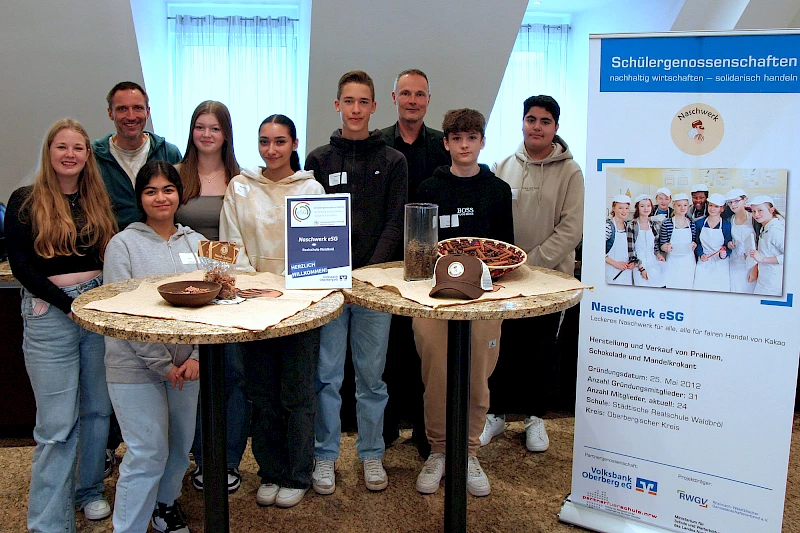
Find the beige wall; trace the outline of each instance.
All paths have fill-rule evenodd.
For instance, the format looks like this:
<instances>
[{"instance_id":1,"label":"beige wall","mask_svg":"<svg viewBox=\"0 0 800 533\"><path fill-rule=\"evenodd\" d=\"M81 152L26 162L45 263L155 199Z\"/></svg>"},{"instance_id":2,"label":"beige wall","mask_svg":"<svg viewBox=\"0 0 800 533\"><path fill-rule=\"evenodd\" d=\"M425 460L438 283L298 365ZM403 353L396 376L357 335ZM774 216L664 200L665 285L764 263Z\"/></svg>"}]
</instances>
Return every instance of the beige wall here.
<instances>
[{"instance_id":1,"label":"beige wall","mask_svg":"<svg viewBox=\"0 0 800 533\"><path fill-rule=\"evenodd\" d=\"M462 107L476 108L488 116L493 105L507 62L527 5L527 0L504 0L498 3L479 0L448 1L408 0L397 2L376 2L372 0L320 0L312 3L311 52L309 76L307 151L327 143L333 130L342 126L333 106L339 77L351 69L365 70L375 81L377 109L370 122L370 129L389 126L397 120L391 98L392 84L397 73L408 68L418 68L426 72L431 83L432 98L426 119L428 125L439 129L446 110Z\"/></svg>"},{"instance_id":2,"label":"beige wall","mask_svg":"<svg viewBox=\"0 0 800 533\"><path fill-rule=\"evenodd\" d=\"M11 193L36 169L44 133L54 121L67 116L76 118L86 127L91 137L98 137L112 130L113 126L106 113L105 95L114 84L125 79L143 82L129 0L38 0L34 1L13 0L4 2L0 24L0 115L2 122L0 129L0 201L6 202Z\"/></svg>"}]
</instances>

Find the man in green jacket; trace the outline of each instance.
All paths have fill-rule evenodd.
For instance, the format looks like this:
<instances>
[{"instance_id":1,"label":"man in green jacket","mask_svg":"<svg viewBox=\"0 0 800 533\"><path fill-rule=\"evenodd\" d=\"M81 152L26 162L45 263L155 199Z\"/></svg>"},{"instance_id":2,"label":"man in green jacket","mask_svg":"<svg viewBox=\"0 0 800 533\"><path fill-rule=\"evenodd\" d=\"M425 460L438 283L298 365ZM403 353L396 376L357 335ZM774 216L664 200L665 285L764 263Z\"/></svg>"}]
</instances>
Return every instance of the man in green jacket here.
<instances>
[{"instance_id":1,"label":"man in green jacket","mask_svg":"<svg viewBox=\"0 0 800 533\"><path fill-rule=\"evenodd\" d=\"M114 86L107 95L108 111L109 118L115 123L116 132L94 141L92 147L110 197L120 231L132 222L141 221L136 202L133 183L140 168L149 160L164 160L174 164L180 162L181 154L178 148L153 133L144 131L146 122L150 114L149 99L144 89L136 82L124 81Z\"/></svg>"}]
</instances>

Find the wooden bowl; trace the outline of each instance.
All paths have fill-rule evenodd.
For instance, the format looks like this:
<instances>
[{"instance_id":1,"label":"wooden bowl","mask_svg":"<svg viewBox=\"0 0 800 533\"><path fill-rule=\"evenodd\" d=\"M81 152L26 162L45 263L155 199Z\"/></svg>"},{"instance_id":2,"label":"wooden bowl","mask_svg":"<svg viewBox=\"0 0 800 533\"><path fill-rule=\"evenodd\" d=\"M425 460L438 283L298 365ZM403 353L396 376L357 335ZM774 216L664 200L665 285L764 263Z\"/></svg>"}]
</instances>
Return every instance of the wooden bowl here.
<instances>
[{"instance_id":1,"label":"wooden bowl","mask_svg":"<svg viewBox=\"0 0 800 533\"><path fill-rule=\"evenodd\" d=\"M452 253L462 253L479 257L488 266L492 279L495 280L518 268L527 260L527 253L520 248L505 242L491 239L470 237L444 239L437 244L438 255L442 256ZM508 258L508 265L491 265L492 259L491 255L496 252L486 249L486 244L500 252L511 254Z\"/></svg>"},{"instance_id":2,"label":"wooden bowl","mask_svg":"<svg viewBox=\"0 0 800 533\"><path fill-rule=\"evenodd\" d=\"M178 282L167 283L157 287L159 294L169 303L174 306L191 307L199 307L207 304L217 296L222 287L220 283L201 281L180 281ZM204 292L188 293L183 291L190 286L204 290Z\"/></svg>"}]
</instances>

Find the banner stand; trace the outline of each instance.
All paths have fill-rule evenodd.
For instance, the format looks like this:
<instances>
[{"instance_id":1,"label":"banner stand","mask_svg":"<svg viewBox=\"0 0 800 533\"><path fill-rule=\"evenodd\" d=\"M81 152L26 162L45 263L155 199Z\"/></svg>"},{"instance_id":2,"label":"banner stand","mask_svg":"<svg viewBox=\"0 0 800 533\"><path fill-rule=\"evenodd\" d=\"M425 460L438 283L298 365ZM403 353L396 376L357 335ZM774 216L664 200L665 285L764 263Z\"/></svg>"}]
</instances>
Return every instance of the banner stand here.
<instances>
[{"instance_id":1,"label":"banner stand","mask_svg":"<svg viewBox=\"0 0 800 533\"><path fill-rule=\"evenodd\" d=\"M669 530L643 523L637 523L618 516L582 505L577 505L572 502L570 493L566 498L558 515L560 521L594 531L605 533L665 533Z\"/></svg>"}]
</instances>

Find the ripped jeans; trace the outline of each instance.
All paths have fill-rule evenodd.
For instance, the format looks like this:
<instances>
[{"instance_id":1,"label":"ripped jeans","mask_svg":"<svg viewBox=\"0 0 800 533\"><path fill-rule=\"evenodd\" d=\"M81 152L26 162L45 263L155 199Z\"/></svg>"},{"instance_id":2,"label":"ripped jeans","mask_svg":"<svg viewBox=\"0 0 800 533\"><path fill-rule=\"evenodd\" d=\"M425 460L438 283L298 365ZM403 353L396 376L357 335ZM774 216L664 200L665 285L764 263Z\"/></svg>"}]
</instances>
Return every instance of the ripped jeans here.
<instances>
[{"instance_id":1,"label":"ripped jeans","mask_svg":"<svg viewBox=\"0 0 800 533\"><path fill-rule=\"evenodd\" d=\"M26 368L34 393L37 409L34 437L37 444L33 455L28 510L28 530L35 532L75 532L75 510L103 497L103 471L111 405L106 385L103 336L81 328L60 310L23 289L21 309L24 324L23 349ZM102 284L102 275L86 282L61 289L72 297Z\"/></svg>"}]
</instances>

